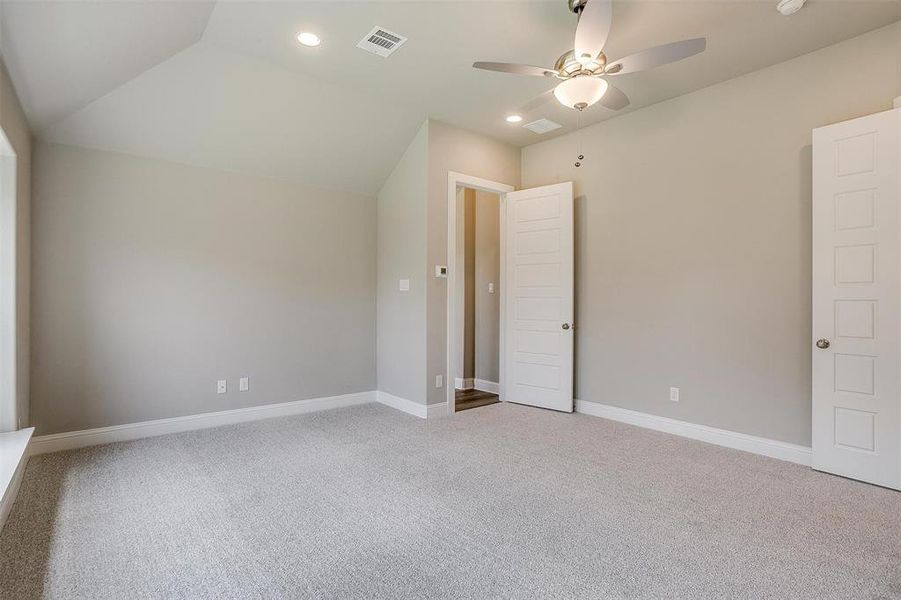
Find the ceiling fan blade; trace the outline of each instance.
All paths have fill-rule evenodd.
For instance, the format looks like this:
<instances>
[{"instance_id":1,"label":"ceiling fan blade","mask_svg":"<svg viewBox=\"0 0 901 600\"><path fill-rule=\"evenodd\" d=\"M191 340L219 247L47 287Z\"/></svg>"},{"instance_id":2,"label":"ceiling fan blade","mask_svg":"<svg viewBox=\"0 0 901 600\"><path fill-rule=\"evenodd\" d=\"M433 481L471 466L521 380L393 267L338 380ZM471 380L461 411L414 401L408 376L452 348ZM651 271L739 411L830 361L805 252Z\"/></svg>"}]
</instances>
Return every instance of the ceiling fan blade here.
<instances>
[{"instance_id":1,"label":"ceiling fan blade","mask_svg":"<svg viewBox=\"0 0 901 600\"><path fill-rule=\"evenodd\" d=\"M574 48L576 60L586 55L593 59L599 55L606 43L612 23L612 0L588 0L581 12L575 35Z\"/></svg>"},{"instance_id":2,"label":"ceiling fan blade","mask_svg":"<svg viewBox=\"0 0 901 600\"><path fill-rule=\"evenodd\" d=\"M475 68L480 69L529 76L552 76L556 74L556 70L552 69L528 65L511 63L489 62L476 62L471 65Z\"/></svg>"},{"instance_id":3,"label":"ceiling fan blade","mask_svg":"<svg viewBox=\"0 0 901 600\"><path fill-rule=\"evenodd\" d=\"M704 51L706 47L706 38L695 38L653 47L609 63L605 69L606 75L616 75L648 70L666 64L678 61Z\"/></svg>"},{"instance_id":4,"label":"ceiling fan blade","mask_svg":"<svg viewBox=\"0 0 901 600\"><path fill-rule=\"evenodd\" d=\"M611 110L619 110L629 105L631 100L620 89L608 83L608 87L602 98L598 102L599 104Z\"/></svg>"},{"instance_id":5,"label":"ceiling fan blade","mask_svg":"<svg viewBox=\"0 0 901 600\"><path fill-rule=\"evenodd\" d=\"M553 91L553 88L539 95L520 107L517 111L520 114L527 114L554 98Z\"/></svg>"}]
</instances>

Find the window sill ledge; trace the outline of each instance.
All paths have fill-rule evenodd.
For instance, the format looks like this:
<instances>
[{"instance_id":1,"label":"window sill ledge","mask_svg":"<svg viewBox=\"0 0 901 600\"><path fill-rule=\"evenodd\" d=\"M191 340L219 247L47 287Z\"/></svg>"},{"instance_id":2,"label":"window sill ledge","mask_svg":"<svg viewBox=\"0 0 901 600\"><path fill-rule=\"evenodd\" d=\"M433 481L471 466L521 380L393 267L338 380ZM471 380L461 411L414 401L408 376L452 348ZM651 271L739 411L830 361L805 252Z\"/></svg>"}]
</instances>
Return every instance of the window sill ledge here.
<instances>
[{"instance_id":1,"label":"window sill ledge","mask_svg":"<svg viewBox=\"0 0 901 600\"><path fill-rule=\"evenodd\" d=\"M1 531L14 502L27 459L28 446L35 428L26 428L14 432L0 433L0 531Z\"/></svg>"}]
</instances>

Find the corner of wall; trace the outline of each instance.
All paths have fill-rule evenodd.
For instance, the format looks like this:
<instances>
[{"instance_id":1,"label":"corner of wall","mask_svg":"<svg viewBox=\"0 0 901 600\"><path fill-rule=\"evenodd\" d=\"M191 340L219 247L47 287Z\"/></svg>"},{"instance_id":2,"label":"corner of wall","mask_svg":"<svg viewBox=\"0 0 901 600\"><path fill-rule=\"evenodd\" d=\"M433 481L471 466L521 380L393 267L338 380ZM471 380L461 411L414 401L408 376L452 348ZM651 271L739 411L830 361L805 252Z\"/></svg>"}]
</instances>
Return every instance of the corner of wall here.
<instances>
[{"instance_id":1,"label":"corner of wall","mask_svg":"<svg viewBox=\"0 0 901 600\"><path fill-rule=\"evenodd\" d=\"M426 330L425 323L425 275L421 266L426 262L426 198L428 187L428 151L429 119L423 123L377 194L377 246L376 355L377 389L381 392L410 401L424 404L426 391L424 387ZM409 289L404 291L399 289L400 280L408 281Z\"/></svg>"},{"instance_id":2,"label":"corner of wall","mask_svg":"<svg viewBox=\"0 0 901 600\"><path fill-rule=\"evenodd\" d=\"M453 374L447 372L447 280L432 277L433 265L446 265L448 261L447 252L447 180L449 170L519 187L521 179L521 152L519 148L478 133L454 127L430 118L428 136L428 186L427 247L425 269L427 284L427 364L425 378L428 405L445 402L446 387L436 388L433 384L436 375L444 375L445 385L452 385Z\"/></svg>"}]
</instances>

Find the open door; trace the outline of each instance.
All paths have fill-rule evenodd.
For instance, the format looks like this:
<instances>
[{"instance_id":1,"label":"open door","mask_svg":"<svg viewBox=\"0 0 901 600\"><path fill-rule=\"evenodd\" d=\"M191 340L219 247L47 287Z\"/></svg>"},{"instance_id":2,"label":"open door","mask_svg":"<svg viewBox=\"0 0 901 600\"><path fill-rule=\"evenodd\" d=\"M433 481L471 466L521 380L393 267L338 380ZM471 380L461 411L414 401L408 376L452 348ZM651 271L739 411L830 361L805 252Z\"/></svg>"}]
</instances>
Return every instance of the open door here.
<instances>
[{"instance_id":1,"label":"open door","mask_svg":"<svg viewBox=\"0 0 901 600\"><path fill-rule=\"evenodd\" d=\"M504 198L504 238L503 273L504 313L501 373L503 400L567 412L573 412L574 245L573 234L573 189L571 181L537 188L507 193Z\"/></svg>"},{"instance_id":2,"label":"open door","mask_svg":"<svg viewBox=\"0 0 901 600\"><path fill-rule=\"evenodd\" d=\"M816 469L901 490L901 305L901 207L901 108L813 130L813 317L812 362L812 466Z\"/></svg>"}]
</instances>

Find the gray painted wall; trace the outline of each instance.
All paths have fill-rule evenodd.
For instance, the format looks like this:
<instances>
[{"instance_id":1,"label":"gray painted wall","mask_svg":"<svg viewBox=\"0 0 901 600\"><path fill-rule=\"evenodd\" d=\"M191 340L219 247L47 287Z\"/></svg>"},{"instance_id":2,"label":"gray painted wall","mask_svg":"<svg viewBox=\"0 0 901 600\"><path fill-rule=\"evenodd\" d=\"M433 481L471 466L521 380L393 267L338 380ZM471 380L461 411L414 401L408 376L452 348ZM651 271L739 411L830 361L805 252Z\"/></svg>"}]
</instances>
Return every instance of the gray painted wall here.
<instances>
[{"instance_id":1,"label":"gray painted wall","mask_svg":"<svg viewBox=\"0 0 901 600\"><path fill-rule=\"evenodd\" d=\"M38 144L34 155L32 423L44 434L375 389L376 209L374 199L279 181L69 146ZM250 392L237 392L238 377L250 376ZM228 394L216 395L216 379L228 379Z\"/></svg>"},{"instance_id":2,"label":"gray painted wall","mask_svg":"<svg viewBox=\"0 0 901 600\"><path fill-rule=\"evenodd\" d=\"M500 294L499 217L500 199L498 195L478 190L475 195L475 275L474 279L475 295L474 302L475 324L475 349L474 366L475 378L496 383L499 382L499 350L500 330L499 326ZM494 293L489 293L489 281L496 285Z\"/></svg>"},{"instance_id":3,"label":"gray painted wall","mask_svg":"<svg viewBox=\"0 0 901 600\"><path fill-rule=\"evenodd\" d=\"M426 341L426 320L425 315L426 285L425 281L427 170L429 125L427 121L420 129L378 194L378 245L377 256L378 282L377 317L378 321L377 350L378 389L396 396L425 404L425 383L426 363L424 349ZM410 292L400 292L399 279L410 279Z\"/></svg>"},{"instance_id":4,"label":"gray painted wall","mask_svg":"<svg viewBox=\"0 0 901 600\"><path fill-rule=\"evenodd\" d=\"M32 138L17 95L2 59L0 59L0 125L17 155L16 160L17 181L16 222L16 330L16 413L20 428L30 424L29 406L30 386L30 342L31 222L31 179Z\"/></svg>"},{"instance_id":5,"label":"gray painted wall","mask_svg":"<svg viewBox=\"0 0 901 600\"><path fill-rule=\"evenodd\" d=\"M827 48L582 130L583 168L573 168L572 134L522 149L523 187L573 180L576 192L576 398L805 445L810 445L811 129L890 108L899 90L898 74L900 23ZM681 402L668 401L670 385L681 387Z\"/></svg>"},{"instance_id":6,"label":"gray painted wall","mask_svg":"<svg viewBox=\"0 0 901 600\"><path fill-rule=\"evenodd\" d=\"M426 309L427 331L427 368L426 381L428 404L444 402L446 390L434 387L435 375L444 374L446 380L447 322L447 280L433 277L434 265L447 265L447 200L448 172L453 171L511 185L518 186L520 179L520 149L481 135L447 125L438 121L430 120L428 142L428 201L427 296Z\"/></svg>"}]
</instances>

